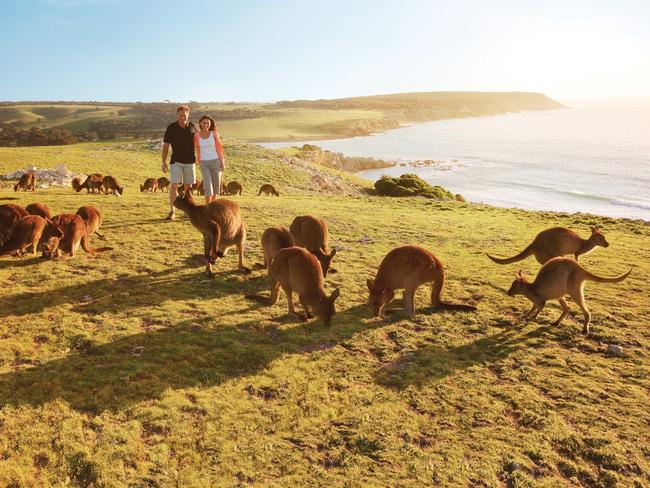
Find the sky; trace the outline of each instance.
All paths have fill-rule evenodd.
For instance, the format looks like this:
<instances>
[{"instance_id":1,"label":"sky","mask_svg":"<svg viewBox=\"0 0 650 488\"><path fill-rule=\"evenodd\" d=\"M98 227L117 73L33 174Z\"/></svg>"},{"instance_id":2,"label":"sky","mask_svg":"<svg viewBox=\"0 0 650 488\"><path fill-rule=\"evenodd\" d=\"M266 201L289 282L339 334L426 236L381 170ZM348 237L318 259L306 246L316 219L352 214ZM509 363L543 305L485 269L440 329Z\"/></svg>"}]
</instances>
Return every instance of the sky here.
<instances>
[{"instance_id":1,"label":"sky","mask_svg":"<svg viewBox=\"0 0 650 488\"><path fill-rule=\"evenodd\" d=\"M243 0L198 2L133 0L0 0L0 43L3 47L0 100L175 101L265 101L331 98L422 91L539 91L559 101L650 98L650 0L449 0Z\"/></svg>"}]
</instances>

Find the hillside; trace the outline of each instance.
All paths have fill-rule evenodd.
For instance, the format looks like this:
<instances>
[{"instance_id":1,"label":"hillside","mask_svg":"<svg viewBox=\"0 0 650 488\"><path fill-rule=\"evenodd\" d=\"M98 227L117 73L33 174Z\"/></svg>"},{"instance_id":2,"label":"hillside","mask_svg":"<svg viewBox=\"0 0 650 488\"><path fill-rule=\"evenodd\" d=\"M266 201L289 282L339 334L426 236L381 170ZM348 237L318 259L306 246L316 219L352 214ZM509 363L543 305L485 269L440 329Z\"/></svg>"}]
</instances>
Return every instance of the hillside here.
<instances>
[{"instance_id":1,"label":"hillside","mask_svg":"<svg viewBox=\"0 0 650 488\"><path fill-rule=\"evenodd\" d=\"M448 92L432 92L383 95L332 100L296 101L283 101L272 104L250 103L213 103L191 102L194 118L206 113L217 119L221 131L226 137L257 141L321 139L364 135L398 127L402 124L452 118L492 115L510 112L562 108L561 104L541 94L532 93ZM175 119L176 103L76 103L55 102L21 103L1 102L0 107L0 122L21 129L35 127L51 129L66 129L73 132L93 131L102 139L126 136L159 137L168 123Z\"/></svg>"},{"instance_id":2,"label":"hillside","mask_svg":"<svg viewBox=\"0 0 650 488\"><path fill-rule=\"evenodd\" d=\"M248 264L261 261L260 235L268 225L289 225L296 215L310 213L324 218L330 225L330 244L339 249L325 288L342 290L331 329L315 321L303 324L287 316L285 295L269 309L243 299L244 293L268 293L264 273L240 274L233 252L217 264L218 276L209 280L195 256L203 249L200 237L185 218L164 222L166 195L139 193L136 185L149 176L159 176L159 153L138 144L81 144L59 148L0 148L0 175L30 164L53 167L64 161L73 171L113 173L127 185L124 197L78 194L67 188L40 189L31 195L0 188L0 198L14 198L20 206L40 200L58 214L91 203L104 213L103 240L93 236L94 246L114 246L115 250L93 256L83 253L65 261L0 256L0 486L145 486L149 487L266 486L567 486L650 486L650 338L647 287L650 228L645 222L545 212L531 212L417 198L386 198L364 195L368 184L326 168L294 167L269 151L227 140L228 178L244 181L244 195L237 198L249 234ZM578 308L558 327L551 325L561 311L557 303L549 303L536 322L512 323L530 304L524 299L505 294L518 268L533 276L539 266L532 258L512 266L499 266L486 259L485 251L507 256L523 248L537 231L558 224L586 235L591 224L600 226L611 244L580 259L584 266L602 275L615 275L635 266L629 279L617 285L588 283L584 295L593 315L591 337L582 336ZM442 312L428 309L429 287L421 287L416 297L418 316L412 321L400 312L378 320L369 314L366 283L390 248L410 243L422 245L440 257L447 271L443 298L475 304L478 312ZM338 178L356 192L324 191L312 178L314 170ZM281 197L255 197L258 184L269 181L280 186ZM610 344L622 347L620 356L608 353Z\"/></svg>"}]
</instances>

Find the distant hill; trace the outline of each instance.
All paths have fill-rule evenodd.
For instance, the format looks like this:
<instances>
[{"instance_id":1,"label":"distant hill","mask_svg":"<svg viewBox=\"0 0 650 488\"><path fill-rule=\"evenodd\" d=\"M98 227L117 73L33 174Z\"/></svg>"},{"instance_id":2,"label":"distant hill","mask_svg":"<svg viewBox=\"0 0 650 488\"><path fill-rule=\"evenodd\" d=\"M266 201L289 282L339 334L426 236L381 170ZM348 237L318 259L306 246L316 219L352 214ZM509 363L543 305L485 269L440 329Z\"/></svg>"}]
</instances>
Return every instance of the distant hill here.
<instances>
[{"instance_id":1,"label":"distant hill","mask_svg":"<svg viewBox=\"0 0 650 488\"><path fill-rule=\"evenodd\" d=\"M307 100L283 101L271 104L225 102L221 103L190 102L194 119L206 113L216 119L224 136L257 141L267 140L316 139L336 138L363 135L398 127L404 124L444 119L492 115L513 112L562 108L564 106L540 93L510 92L428 92L381 95L328 100ZM0 131L10 128L13 132L32 128L47 129L66 129L73 133L85 132L97 135L100 140L120 137L160 137L166 125L175 119L176 103L40 102L0 102ZM89 139L87 133L82 139Z\"/></svg>"}]
</instances>

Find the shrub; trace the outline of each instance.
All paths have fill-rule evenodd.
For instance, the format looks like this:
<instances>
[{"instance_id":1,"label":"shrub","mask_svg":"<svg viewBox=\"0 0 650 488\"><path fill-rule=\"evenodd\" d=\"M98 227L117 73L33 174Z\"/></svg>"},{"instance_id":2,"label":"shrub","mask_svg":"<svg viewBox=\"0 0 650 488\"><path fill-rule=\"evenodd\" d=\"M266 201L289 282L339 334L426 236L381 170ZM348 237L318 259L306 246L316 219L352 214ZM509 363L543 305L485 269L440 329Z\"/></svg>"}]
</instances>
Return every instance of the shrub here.
<instances>
[{"instance_id":1,"label":"shrub","mask_svg":"<svg viewBox=\"0 0 650 488\"><path fill-rule=\"evenodd\" d=\"M432 186L414 174L404 174L397 178L382 175L381 179L375 182L375 189L378 195L385 196L401 197L410 196L421 196L441 200L451 200L458 199L452 193L440 186Z\"/></svg>"}]
</instances>

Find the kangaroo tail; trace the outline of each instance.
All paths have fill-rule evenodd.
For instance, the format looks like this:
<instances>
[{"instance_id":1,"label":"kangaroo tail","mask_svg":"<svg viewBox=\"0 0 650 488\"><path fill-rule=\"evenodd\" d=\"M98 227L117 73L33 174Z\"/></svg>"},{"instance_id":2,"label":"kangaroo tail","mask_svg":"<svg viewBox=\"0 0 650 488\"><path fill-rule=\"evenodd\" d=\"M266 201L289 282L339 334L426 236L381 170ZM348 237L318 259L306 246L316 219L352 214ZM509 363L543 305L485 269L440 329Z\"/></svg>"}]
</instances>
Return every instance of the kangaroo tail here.
<instances>
[{"instance_id":1,"label":"kangaroo tail","mask_svg":"<svg viewBox=\"0 0 650 488\"><path fill-rule=\"evenodd\" d=\"M498 264L508 264L520 261L528 257L533 254L532 244L515 256L508 258L498 258L486 253L489 259Z\"/></svg>"},{"instance_id":2,"label":"kangaroo tail","mask_svg":"<svg viewBox=\"0 0 650 488\"><path fill-rule=\"evenodd\" d=\"M620 275L613 277L601 277L591 273L585 270L586 276L587 279L595 282L602 283L617 283L621 282L626 279L633 269L631 267L628 271Z\"/></svg>"},{"instance_id":3,"label":"kangaroo tail","mask_svg":"<svg viewBox=\"0 0 650 488\"><path fill-rule=\"evenodd\" d=\"M81 246L84 250L86 252L90 254L91 254L113 250L113 247L109 247L91 248L90 246L89 237L86 235L84 235L81 240Z\"/></svg>"},{"instance_id":4,"label":"kangaroo tail","mask_svg":"<svg viewBox=\"0 0 650 488\"><path fill-rule=\"evenodd\" d=\"M444 275L444 269L442 263L436 259L433 265L434 277L431 294L431 302L434 307L443 309L458 310L464 310L471 311L476 310L475 306L460 304L449 303L442 300L441 297L441 293L444 283L445 278Z\"/></svg>"},{"instance_id":5,"label":"kangaroo tail","mask_svg":"<svg viewBox=\"0 0 650 488\"><path fill-rule=\"evenodd\" d=\"M96 234L99 238L104 239L105 239L105 236L101 234L97 231L95 231L95 236Z\"/></svg>"}]
</instances>

